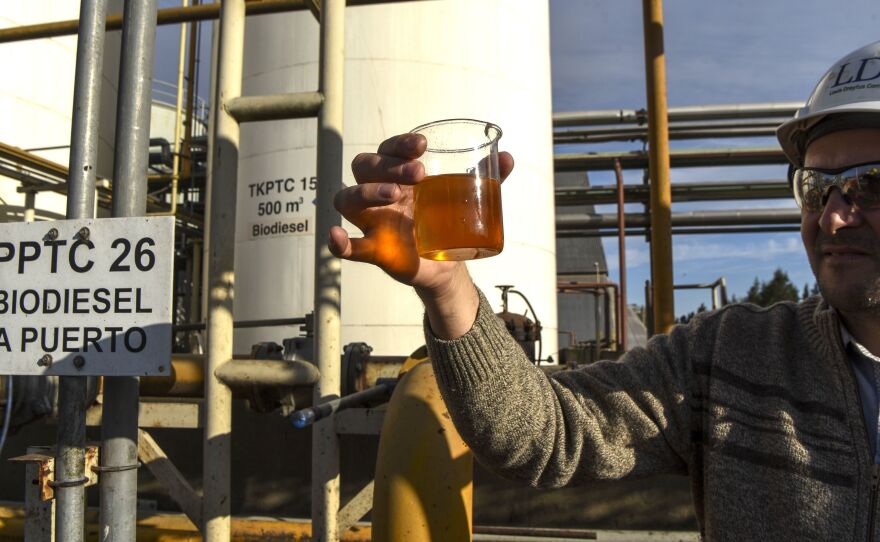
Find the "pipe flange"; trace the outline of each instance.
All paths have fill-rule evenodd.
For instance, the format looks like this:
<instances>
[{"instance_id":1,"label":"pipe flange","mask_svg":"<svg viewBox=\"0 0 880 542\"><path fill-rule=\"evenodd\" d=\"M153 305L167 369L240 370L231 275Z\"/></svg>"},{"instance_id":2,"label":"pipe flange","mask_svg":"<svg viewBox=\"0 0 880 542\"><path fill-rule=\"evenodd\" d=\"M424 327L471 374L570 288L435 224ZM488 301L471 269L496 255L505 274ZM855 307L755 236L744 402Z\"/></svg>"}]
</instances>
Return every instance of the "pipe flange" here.
<instances>
[{"instance_id":1,"label":"pipe flange","mask_svg":"<svg viewBox=\"0 0 880 542\"><path fill-rule=\"evenodd\" d=\"M126 471L139 469L142 465L142 463L138 462L136 464L116 466L95 466L91 467L92 471L99 474L101 473L105 473L122 472Z\"/></svg>"},{"instance_id":2,"label":"pipe flange","mask_svg":"<svg viewBox=\"0 0 880 542\"><path fill-rule=\"evenodd\" d=\"M45 483L52 488L66 488L82 486L90 481L88 477L84 477L79 479L63 481L57 481L51 480Z\"/></svg>"}]
</instances>

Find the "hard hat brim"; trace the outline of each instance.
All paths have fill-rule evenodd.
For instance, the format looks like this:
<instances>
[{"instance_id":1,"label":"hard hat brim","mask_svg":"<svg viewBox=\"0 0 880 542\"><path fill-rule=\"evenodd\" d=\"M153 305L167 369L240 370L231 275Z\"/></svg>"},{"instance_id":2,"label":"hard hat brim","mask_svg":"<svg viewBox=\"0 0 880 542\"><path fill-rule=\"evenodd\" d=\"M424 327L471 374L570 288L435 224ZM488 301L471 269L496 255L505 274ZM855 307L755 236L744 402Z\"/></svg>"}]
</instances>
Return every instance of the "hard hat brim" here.
<instances>
[{"instance_id":1,"label":"hard hat brim","mask_svg":"<svg viewBox=\"0 0 880 542\"><path fill-rule=\"evenodd\" d=\"M800 110L797 116L779 126L776 133L779 142L786 157L797 167L802 167L804 163L805 152L804 143L807 134L811 128L827 117L839 114L860 113L867 113L876 114L880 108L880 101L864 101L847 104L843 104L802 116L799 115L804 109ZM880 130L880 124L876 127Z\"/></svg>"}]
</instances>

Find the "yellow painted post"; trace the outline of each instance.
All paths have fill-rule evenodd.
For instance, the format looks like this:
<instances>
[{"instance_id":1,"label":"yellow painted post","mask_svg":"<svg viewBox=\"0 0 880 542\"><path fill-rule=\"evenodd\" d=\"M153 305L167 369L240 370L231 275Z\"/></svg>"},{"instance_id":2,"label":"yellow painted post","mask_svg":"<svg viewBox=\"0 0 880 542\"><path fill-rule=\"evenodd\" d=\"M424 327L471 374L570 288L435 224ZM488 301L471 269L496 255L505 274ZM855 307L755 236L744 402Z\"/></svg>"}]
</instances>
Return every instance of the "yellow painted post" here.
<instances>
[{"instance_id":1,"label":"yellow painted post","mask_svg":"<svg viewBox=\"0 0 880 542\"><path fill-rule=\"evenodd\" d=\"M415 542L472 540L473 456L455 429L440 394L430 362L423 362L408 371L397 386L388 407L382 429L377 460L372 518L373 542Z\"/></svg>"},{"instance_id":2,"label":"yellow painted post","mask_svg":"<svg viewBox=\"0 0 880 542\"><path fill-rule=\"evenodd\" d=\"M646 75L648 106L649 154L651 197L650 211L651 221L651 263L652 273L654 329L656 333L668 333L674 324L674 299L672 273L671 202L667 99L663 29L662 0L643 0L643 13Z\"/></svg>"}]
</instances>

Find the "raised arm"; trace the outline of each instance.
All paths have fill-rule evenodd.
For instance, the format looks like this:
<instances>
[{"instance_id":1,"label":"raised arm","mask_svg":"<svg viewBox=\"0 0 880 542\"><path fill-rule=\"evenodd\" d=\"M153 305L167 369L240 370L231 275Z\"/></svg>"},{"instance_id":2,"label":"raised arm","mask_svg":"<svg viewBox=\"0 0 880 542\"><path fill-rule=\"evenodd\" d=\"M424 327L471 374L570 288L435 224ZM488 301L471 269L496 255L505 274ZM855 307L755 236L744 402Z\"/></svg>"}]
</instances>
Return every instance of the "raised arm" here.
<instances>
[{"instance_id":1,"label":"raised arm","mask_svg":"<svg viewBox=\"0 0 880 542\"><path fill-rule=\"evenodd\" d=\"M482 463L506 477L520 479L534 485L553 487L598 479L618 479L664 472L685 472L691 457L691 416L693 336L699 332L696 326L678 326L671 335L655 337L646 348L633 349L621 361L596 363L579 370L560 372L549 378L529 361L492 310L482 296L477 319L469 333L455 340L438 339L427 324L428 347L444 398L455 425Z\"/></svg>"}]
</instances>

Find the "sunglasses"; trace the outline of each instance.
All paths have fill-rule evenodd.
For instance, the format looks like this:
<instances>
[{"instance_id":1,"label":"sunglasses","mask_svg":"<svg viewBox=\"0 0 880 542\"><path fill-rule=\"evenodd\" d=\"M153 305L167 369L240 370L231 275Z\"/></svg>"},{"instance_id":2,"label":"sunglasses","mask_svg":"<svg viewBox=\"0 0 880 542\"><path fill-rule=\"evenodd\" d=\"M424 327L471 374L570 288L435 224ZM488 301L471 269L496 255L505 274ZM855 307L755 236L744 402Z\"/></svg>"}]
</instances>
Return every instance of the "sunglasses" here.
<instances>
[{"instance_id":1,"label":"sunglasses","mask_svg":"<svg viewBox=\"0 0 880 542\"><path fill-rule=\"evenodd\" d=\"M833 188L838 188L845 202L850 205L854 205L861 210L880 208L880 162L872 162L833 170L804 167L795 169L793 173L793 191L798 207L810 212L821 211L825 206Z\"/></svg>"}]
</instances>

